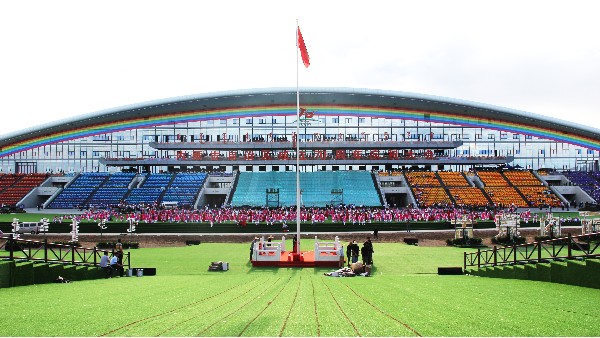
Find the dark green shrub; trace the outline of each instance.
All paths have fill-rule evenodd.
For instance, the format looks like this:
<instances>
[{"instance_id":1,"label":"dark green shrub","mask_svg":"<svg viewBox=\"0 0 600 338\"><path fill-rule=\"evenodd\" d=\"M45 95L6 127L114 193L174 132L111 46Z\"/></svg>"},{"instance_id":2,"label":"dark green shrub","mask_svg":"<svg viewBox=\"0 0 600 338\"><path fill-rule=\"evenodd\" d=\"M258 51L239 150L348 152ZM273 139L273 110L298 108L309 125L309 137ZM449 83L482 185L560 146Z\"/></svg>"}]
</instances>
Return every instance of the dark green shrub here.
<instances>
[{"instance_id":1,"label":"dark green shrub","mask_svg":"<svg viewBox=\"0 0 600 338\"><path fill-rule=\"evenodd\" d=\"M482 240L481 238L477 238L473 237L475 238L470 238L466 239L462 238L454 239L447 239L446 242L448 246L470 247L477 247L482 245Z\"/></svg>"},{"instance_id":2,"label":"dark green shrub","mask_svg":"<svg viewBox=\"0 0 600 338\"><path fill-rule=\"evenodd\" d=\"M521 236L510 238L508 236L502 235L503 236L498 236L492 237L492 243L501 245L506 246L522 244L526 243L526 238Z\"/></svg>"}]
</instances>

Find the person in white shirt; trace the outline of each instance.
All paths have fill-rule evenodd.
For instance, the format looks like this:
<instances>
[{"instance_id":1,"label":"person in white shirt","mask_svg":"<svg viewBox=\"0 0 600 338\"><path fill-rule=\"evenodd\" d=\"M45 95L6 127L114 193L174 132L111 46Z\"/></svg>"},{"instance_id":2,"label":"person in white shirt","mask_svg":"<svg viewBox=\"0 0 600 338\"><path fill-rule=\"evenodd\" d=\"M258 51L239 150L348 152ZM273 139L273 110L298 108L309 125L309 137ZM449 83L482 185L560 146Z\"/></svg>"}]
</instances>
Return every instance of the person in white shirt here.
<instances>
[{"instance_id":1,"label":"person in white shirt","mask_svg":"<svg viewBox=\"0 0 600 338\"><path fill-rule=\"evenodd\" d=\"M116 251L110 261L110 269L109 278L113 277L112 276L113 271L119 271L120 273L121 278L123 273L122 267L122 264L120 263L119 258L120 253Z\"/></svg>"},{"instance_id":2,"label":"person in white shirt","mask_svg":"<svg viewBox=\"0 0 600 338\"><path fill-rule=\"evenodd\" d=\"M104 251L104 255L101 258L100 263L99 265L102 270L104 270L107 278L110 276L111 272L111 268L109 264L110 262L109 256L107 251Z\"/></svg>"}]
</instances>

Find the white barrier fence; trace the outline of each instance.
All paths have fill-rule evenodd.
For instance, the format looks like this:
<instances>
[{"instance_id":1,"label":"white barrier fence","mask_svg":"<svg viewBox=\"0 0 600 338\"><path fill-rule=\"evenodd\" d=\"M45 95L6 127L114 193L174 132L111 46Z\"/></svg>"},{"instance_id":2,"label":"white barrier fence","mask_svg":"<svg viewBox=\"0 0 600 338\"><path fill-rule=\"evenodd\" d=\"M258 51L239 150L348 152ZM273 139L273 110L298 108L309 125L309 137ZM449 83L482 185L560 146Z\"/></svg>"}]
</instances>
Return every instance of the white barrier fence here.
<instances>
[{"instance_id":1,"label":"white barrier fence","mask_svg":"<svg viewBox=\"0 0 600 338\"><path fill-rule=\"evenodd\" d=\"M282 253L286 252L285 241L285 236L281 236L281 241L275 241L267 242L263 236L258 241L254 243L252 259L254 261L280 261ZM314 258L315 262L321 261L322 262L328 261L333 262L337 262L344 257L344 249L337 236L336 236L334 241L319 241L316 235L315 237L314 252ZM292 251L287 254L291 255Z\"/></svg>"},{"instance_id":2,"label":"white barrier fence","mask_svg":"<svg viewBox=\"0 0 600 338\"><path fill-rule=\"evenodd\" d=\"M336 236L334 242L319 241L316 235L315 237L314 252L314 256L315 262L320 261L340 261L340 257L343 257L343 246L340 242L338 236Z\"/></svg>"},{"instance_id":3,"label":"white barrier fence","mask_svg":"<svg viewBox=\"0 0 600 338\"><path fill-rule=\"evenodd\" d=\"M264 240L264 236L254 245L253 256L253 260L258 261L280 261L281 253L285 251L285 236L282 236L281 242L273 241L269 242Z\"/></svg>"}]
</instances>

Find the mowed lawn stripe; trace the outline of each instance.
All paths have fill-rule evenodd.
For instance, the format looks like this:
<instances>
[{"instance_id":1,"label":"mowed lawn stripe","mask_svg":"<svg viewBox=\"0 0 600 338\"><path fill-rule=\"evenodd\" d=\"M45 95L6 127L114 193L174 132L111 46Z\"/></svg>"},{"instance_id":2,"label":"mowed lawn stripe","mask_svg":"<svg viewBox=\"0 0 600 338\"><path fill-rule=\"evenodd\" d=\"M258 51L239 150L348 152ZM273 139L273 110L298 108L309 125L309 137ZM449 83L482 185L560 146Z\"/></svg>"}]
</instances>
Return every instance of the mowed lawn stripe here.
<instances>
[{"instance_id":1,"label":"mowed lawn stripe","mask_svg":"<svg viewBox=\"0 0 600 338\"><path fill-rule=\"evenodd\" d=\"M198 336L237 336L241 331L246 336L357 336L347 318L352 321L362 336L390 336L415 335L397 321L404 322L423 336L597 336L600 317L597 306L600 302L600 290L546 282L469 276L440 276L436 274L438 266L457 266L463 263L462 249L440 247L412 246L390 243L375 243L375 267L373 277L335 278L322 275L332 269L256 268L248 262L248 244L203 243L197 246L169 248L144 248L132 251L134 267L157 267L157 276L76 281L70 284L46 284L0 289L4 310L0 323L2 336L97 336L124 326L110 336ZM206 267L216 260L229 261L229 271L209 272ZM274 295L282 289L281 294L272 302ZM311 245L311 240L304 240L302 244ZM345 311L346 317L340 312L338 305Z\"/></svg>"},{"instance_id":2,"label":"mowed lawn stripe","mask_svg":"<svg viewBox=\"0 0 600 338\"><path fill-rule=\"evenodd\" d=\"M164 320L165 322L164 317L175 315L185 311L186 309L208 301L216 297L218 297L232 290L236 289L245 284L237 284L214 294L205 296L205 297L186 304L181 305L163 312L154 314L144 318L138 319L120 326L109 331L99 335L101 337L109 335L116 334L122 335L125 330L126 329L136 325L143 325L145 331L148 327L148 321L161 321L161 324Z\"/></svg>"},{"instance_id":3,"label":"mowed lawn stripe","mask_svg":"<svg viewBox=\"0 0 600 338\"><path fill-rule=\"evenodd\" d=\"M179 316L174 320L162 321L158 323L161 330L155 336L162 336L184 326L189 326L191 321L201 322L205 320L204 315L229 305L236 307L238 306L236 301L243 302L245 297L263 284L255 280L253 284L249 284L237 287L223 296L221 292L216 298L210 297L212 302L208 303L197 304L192 308L188 309L188 312L173 314ZM147 326L144 331L147 332L149 328Z\"/></svg>"},{"instance_id":4,"label":"mowed lawn stripe","mask_svg":"<svg viewBox=\"0 0 600 338\"><path fill-rule=\"evenodd\" d=\"M255 316L257 311L272 300L273 290L283 289L289 280L279 277L273 283L265 284L263 280L262 289L254 293L247 293L247 297L244 298L245 302L232 309L228 309L218 316L213 315L209 318L215 319L201 330L194 333L193 336L238 336Z\"/></svg>"},{"instance_id":5,"label":"mowed lawn stripe","mask_svg":"<svg viewBox=\"0 0 600 338\"><path fill-rule=\"evenodd\" d=\"M292 303L289 308L289 310L286 317L284 321L281 329L279 333L279 337L282 337L288 322L291 316L291 314L296 304L296 302L298 298L298 294L300 290L300 286L302 285L302 275L300 275L300 279L297 285L296 291L294 295Z\"/></svg>"},{"instance_id":6,"label":"mowed lawn stripe","mask_svg":"<svg viewBox=\"0 0 600 338\"><path fill-rule=\"evenodd\" d=\"M364 336L419 336L418 331L407 324L392 314L379 308L373 301L379 299L380 295L366 287L372 283L378 283L372 278L359 277L349 278L341 278L323 277L339 304L345 311L348 315L349 320L353 322L357 330ZM349 290L348 285L356 291ZM374 307L378 308L376 311Z\"/></svg>"},{"instance_id":7,"label":"mowed lawn stripe","mask_svg":"<svg viewBox=\"0 0 600 338\"><path fill-rule=\"evenodd\" d=\"M317 331L317 336L321 336L321 332L319 318L317 308L317 303L315 295L315 290L314 283L311 279L312 298L313 301L315 318Z\"/></svg>"},{"instance_id":8,"label":"mowed lawn stripe","mask_svg":"<svg viewBox=\"0 0 600 338\"><path fill-rule=\"evenodd\" d=\"M337 296L333 293L328 283L326 283L324 277L322 280L323 284L327 289L327 290L331 296L331 298L335 304L337 308L349 324L349 327L352 327L357 336L362 336L359 331L355 324L355 321L359 322L361 318L357 318L354 320L351 319L346 312L342 306L341 306ZM351 305L347 307L346 308L350 310L354 310L353 306ZM356 311L351 311L349 312L354 313L359 312L357 308Z\"/></svg>"},{"instance_id":9,"label":"mowed lawn stripe","mask_svg":"<svg viewBox=\"0 0 600 338\"><path fill-rule=\"evenodd\" d=\"M292 336L311 337L320 336L318 318L316 312L316 305L314 299L313 281L314 279L311 269L303 269L301 275L301 281L298 285L298 291L294 301L289 310L289 316L285 325L285 329L280 332L280 336Z\"/></svg>"},{"instance_id":10,"label":"mowed lawn stripe","mask_svg":"<svg viewBox=\"0 0 600 338\"><path fill-rule=\"evenodd\" d=\"M411 331L415 335L421 337L422 335L409 325L406 323L400 320L389 313L383 310L376 305L374 304L370 301L363 295L362 295L355 290L350 286L348 284L344 284L351 292L372 308L383 315L395 321L403 326L407 329Z\"/></svg>"},{"instance_id":11,"label":"mowed lawn stripe","mask_svg":"<svg viewBox=\"0 0 600 338\"><path fill-rule=\"evenodd\" d=\"M242 332L238 333L238 336L258 336L262 335L273 336L278 336L282 330L291 307L295 300L296 293L302 282L302 274L300 270L292 272L289 281L281 289L272 291L273 298L260 308L256 308L256 313L248 322Z\"/></svg>"},{"instance_id":12,"label":"mowed lawn stripe","mask_svg":"<svg viewBox=\"0 0 600 338\"><path fill-rule=\"evenodd\" d=\"M396 277L370 285L364 285L364 294L373 294L373 300L379 307L405 322L410 323L420 334L428 336L515 336L517 330L520 336L555 336L570 332L575 336L597 336L597 330L593 329L593 323L598 323L598 319L593 316L582 316L575 313L582 305L581 291L586 289L588 295L597 299L600 292L597 290L550 283L508 279L483 278L468 276L414 276ZM378 292L383 295L394 295L395 304L390 302L384 297L375 296ZM558 320L565 323L574 323L567 326L547 325ZM561 297L567 300L561 303Z\"/></svg>"},{"instance_id":13,"label":"mowed lawn stripe","mask_svg":"<svg viewBox=\"0 0 600 338\"><path fill-rule=\"evenodd\" d=\"M353 331L345 316L341 313L335 304L332 295L324 285L323 279L332 277L325 277L322 275L313 277L314 281L315 300L316 304L320 334L320 336L353 336L357 335Z\"/></svg>"}]
</instances>

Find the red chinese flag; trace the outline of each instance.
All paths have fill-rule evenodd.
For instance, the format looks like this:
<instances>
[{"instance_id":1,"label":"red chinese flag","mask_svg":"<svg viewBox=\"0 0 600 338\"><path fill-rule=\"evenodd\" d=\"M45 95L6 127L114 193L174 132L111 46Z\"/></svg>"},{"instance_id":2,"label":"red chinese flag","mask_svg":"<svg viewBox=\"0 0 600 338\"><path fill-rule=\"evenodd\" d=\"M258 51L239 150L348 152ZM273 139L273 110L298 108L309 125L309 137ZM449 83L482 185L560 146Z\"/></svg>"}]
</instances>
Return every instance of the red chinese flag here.
<instances>
[{"instance_id":1,"label":"red chinese flag","mask_svg":"<svg viewBox=\"0 0 600 338\"><path fill-rule=\"evenodd\" d=\"M310 66L309 55L300 30L299 25L298 27L298 45L302 59L303 63L304 64L307 69Z\"/></svg>"}]
</instances>

